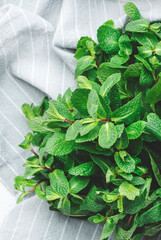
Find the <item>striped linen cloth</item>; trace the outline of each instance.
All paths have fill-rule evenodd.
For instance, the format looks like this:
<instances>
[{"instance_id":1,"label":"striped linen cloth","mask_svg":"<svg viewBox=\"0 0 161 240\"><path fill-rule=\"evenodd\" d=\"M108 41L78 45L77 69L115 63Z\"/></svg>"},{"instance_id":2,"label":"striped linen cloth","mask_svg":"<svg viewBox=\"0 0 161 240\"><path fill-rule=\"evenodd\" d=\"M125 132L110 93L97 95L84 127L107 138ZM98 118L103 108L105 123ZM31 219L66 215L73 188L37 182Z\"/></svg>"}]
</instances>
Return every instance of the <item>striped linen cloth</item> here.
<instances>
[{"instance_id":1,"label":"striped linen cloth","mask_svg":"<svg viewBox=\"0 0 161 240\"><path fill-rule=\"evenodd\" d=\"M122 0L0 0L0 107L0 180L14 196L18 195L13 186L13 177L24 174L23 162L31 154L17 147L23 139L28 130L27 122L21 111L21 106L24 102L38 104L46 94L55 99L59 93L63 93L68 87L75 88L76 84L74 78L75 61L73 57L78 39L82 36L89 36L96 40L96 29L103 23L109 19L113 19L116 27L121 27L125 24L126 17L122 6L128 1ZM33 195L12 209L4 221L0 233L0 240L90 240L98 240L101 234L102 226L88 223L87 221L66 217L60 214L48 211L48 204ZM161 0L132 0L136 3L144 17L150 20L157 20L161 19Z\"/></svg>"}]
</instances>

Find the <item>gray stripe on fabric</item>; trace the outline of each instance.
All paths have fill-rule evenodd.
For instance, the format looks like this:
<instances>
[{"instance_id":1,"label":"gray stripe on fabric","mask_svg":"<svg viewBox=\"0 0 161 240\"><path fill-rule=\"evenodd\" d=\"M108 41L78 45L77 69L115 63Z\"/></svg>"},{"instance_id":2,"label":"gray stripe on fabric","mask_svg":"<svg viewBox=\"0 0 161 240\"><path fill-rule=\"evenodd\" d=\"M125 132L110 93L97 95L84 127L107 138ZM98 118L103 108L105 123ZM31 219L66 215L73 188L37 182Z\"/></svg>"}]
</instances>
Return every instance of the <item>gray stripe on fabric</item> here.
<instances>
[{"instance_id":1,"label":"gray stripe on fabric","mask_svg":"<svg viewBox=\"0 0 161 240\"><path fill-rule=\"evenodd\" d=\"M26 22L28 26L30 38L31 43L32 57L33 61L31 73L31 83L34 84L34 80L35 66L35 52L34 48L33 39L32 33L31 26L30 22L28 18L24 12L20 7L19 9L20 11L22 15L23 15Z\"/></svg>"},{"instance_id":2,"label":"gray stripe on fabric","mask_svg":"<svg viewBox=\"0 0 161 240\"><path fill-rule=\"evenodd\" d=\"M3 141L7 141L6 142L12 149L23 161L24 163L25 161L25 159L14 147L7 139L5 136L1 135L1 137L5 140Z\"/></svg>"},{"instance_id":3,"label":"gray stripe on fabric","mask_svg":"<svg viewBox=\"0 0 161 240\"><path fill-rule=\"evenodd\" d=\"M16 232L18 228L18 226L20 222L21 217L23 208L24 206L24 200L21 205L21 206L18 217L16 223L15 227L12 233L11 238L10 240L13 240L15 235L16 235Z\"/></svg>"},{"instance_id":4,"label":"gray stripe on fabric","mask_svg":"<svg viewBox=\"0 0 161 240\"><path fill-rule=\"evenodd\" d=\"M64 235L66 227L67 227L67 222L68 224L69 217L66 217L66 218L62 232L59 240L63 240Z\"/></svg>"},{"instance_id":5,"label":"gray stripe on fabric","mask_svg":"<svg viewBox=\"0 0 161 240\"><path fill-rule=\"evenodd\" d=\"M0 109L0 113L5 120L7 120L7 121L19 134L20 135L23 137L25 137L23 135L18 129L7 117L7 116L4 115Z\"/></svg>"},{"instance_id":6,"label":"gray stripe on fabric","mask_svg":"<svg viewBox=\"0 0 161 240\"><path fill-rule=\"evenodd\" d=\"M43 200L41 200L36 211L35 215L33 219L33 221L31 225L30 230L29 232L26 240L30 240L30 238L32 231L34 227L35 221L37 220L37 216L40 210L41 205L43 202Z\"/></svg>"},{"instance_id":7,"label":"gray stripe on fabric","mask_svg":"<svg viewBox=\"0 0 161 240\"><path fill-rule=\"evenodd\" d=\"M84 222L85 221L82 221L78 230L77 237L76 235L76 240L78 240L79 235L82 229Z\"/></svg>"},{"instance_id":8,"label":"gray stripe on fabric","mask_svg":"<svg viewBox=\"0 0 161 240\"><path fill-rule=\"evenodd\" d=\"M46 239L48 235L49 231L53 218L55 214L55 212L52 213L47 226L45 233L43 237L43 240L47 240Z\"/></svg>"}]
</instances>

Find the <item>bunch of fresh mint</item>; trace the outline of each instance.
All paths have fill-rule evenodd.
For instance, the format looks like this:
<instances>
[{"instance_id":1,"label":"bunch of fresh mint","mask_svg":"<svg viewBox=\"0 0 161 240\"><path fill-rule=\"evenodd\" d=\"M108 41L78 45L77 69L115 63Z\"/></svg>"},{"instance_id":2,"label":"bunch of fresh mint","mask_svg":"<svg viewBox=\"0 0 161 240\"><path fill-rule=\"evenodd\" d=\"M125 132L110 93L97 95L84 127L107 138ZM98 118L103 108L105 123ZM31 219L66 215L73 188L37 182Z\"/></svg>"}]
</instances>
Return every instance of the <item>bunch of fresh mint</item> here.
<instances>
[{"instance_id":1,"label":"bunch of fresh mint","mask_svg":"<svg viewBox=\"0 0 161 240\"><path fill-rule=\"evenodd\" d=\"M82 37L78 42L75 57L78 61L75 73L78 84L77 88L73 93L69 88L63 96L59 95L56 101L45 98L39 106L24 104L22 108L24 114L29 120L29 127L32 131L25 136L25 140L19 146L23 148L31 150L34 156L28 158L25 163L26 170L24 176L16 176L15 181L15 188L21 192L18 202L22 200L25 195L35 192L39 198L48 201L51 210L59 211L67 215L86 218L93 223L104 223L101 240L105 240L114 232L114 240L132 239L138 240L145 236L154 236L161 228L161 114L161 22L151 24L148 20L142 18L136 6L132 3L127 3L124 7L126 13L131 20L123 29L115 29L113 21L109 20L99 27L97 34L98 44L88 37ZM32 145L38 148L33 150Z\"/></svg>"}]
</instances>

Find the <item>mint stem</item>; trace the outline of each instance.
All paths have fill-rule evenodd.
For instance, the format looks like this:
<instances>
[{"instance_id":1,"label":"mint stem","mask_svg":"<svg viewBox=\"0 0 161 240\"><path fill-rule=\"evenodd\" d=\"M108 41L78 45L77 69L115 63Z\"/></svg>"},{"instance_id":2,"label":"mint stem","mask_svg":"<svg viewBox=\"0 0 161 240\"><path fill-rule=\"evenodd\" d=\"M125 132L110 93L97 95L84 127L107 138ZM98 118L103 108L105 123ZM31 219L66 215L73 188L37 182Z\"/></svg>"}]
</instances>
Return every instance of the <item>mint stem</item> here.
<instances>
[{"instance_id":1,"label":"mint stem","mask_svg":"<svg viewBox=\"0 0 161 240\"><path fill-rule=\"evenodd\" d=\"M155 85L158 81L157 72L155 68Z\"/></svg>"},{"instance_id":2,"label":"mint stem","mask_svg":"<svg viewBox=\"0 0 161 240\"><path fill-rule=\"evenodd\" d=\"M100 122L107 122L108 121L109 123L110 119L111 118L108 118L104 119L98 121Z\"/></svg>"},{"instance_id":3,"label":"mint stem","mask_svg":"<svg viewBox=\"0 0 161 240\"><path fill-rule=\"evenodd\" d=\"M29 150L38 158L39 158L39 156L33 149Z\"/></svg>"},{"instance_id":4,"label":"mint stem","mask_svg":"<svg viewBox=\"0 0 161 240\"><path fill-rule=\"evenodd\" d=\"M48 180L44 179L42 180L41 180L35 184L34 188L30 191L27 193L33 193L35 190L37 186L38 185L43 182Z\"/></svg>"},{"instance_id":5,"label":"mint stem","mask_svg":"<svg viewBox=\"0 0 161 240\"><path fill-rule=\"evenodd\" d=\"M97 67L101 66L100 65L97 58L96 57L95 55L95 59Z\"/></svg>"},{"instance_id":6,"label":"mint stem","mask_svg":"<svg viewBox=\"0 0 161 240\"><path fill-rule=\"evenodd\" d=\"M65 119L63 121L68 123L73 124L73 121L72 121Z\"/></svg>"},{"instance_id":7,"label":"mint stem","mask_svg":"<svg viewBox=\"0 0 161 240\"><path fill-rule=\"evenodd\" d=\"M127 230L129 230L130 226L133 216L132 214L129 218L127 226Z\"/></svg>"}]
</instances>

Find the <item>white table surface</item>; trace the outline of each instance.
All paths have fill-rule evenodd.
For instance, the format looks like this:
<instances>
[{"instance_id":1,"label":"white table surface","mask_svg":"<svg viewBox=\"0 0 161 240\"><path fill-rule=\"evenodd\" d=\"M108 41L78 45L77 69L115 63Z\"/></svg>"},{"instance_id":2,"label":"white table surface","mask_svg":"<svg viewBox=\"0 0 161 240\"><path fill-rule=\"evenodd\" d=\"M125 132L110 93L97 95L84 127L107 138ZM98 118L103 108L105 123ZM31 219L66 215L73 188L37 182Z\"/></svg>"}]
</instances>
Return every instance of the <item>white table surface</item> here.
<instances>
[{"instance_id":1,"label":"white table surface","mask_svg":"<svg viewBox=\"0 0 161 240\"><path fill-rule=\"evenodd\" d=\"M0 182L0 229L5 218L8 214L11 209L16 205L16 197L10 193L6 187Z\"/></svg>"}]
</instances>

